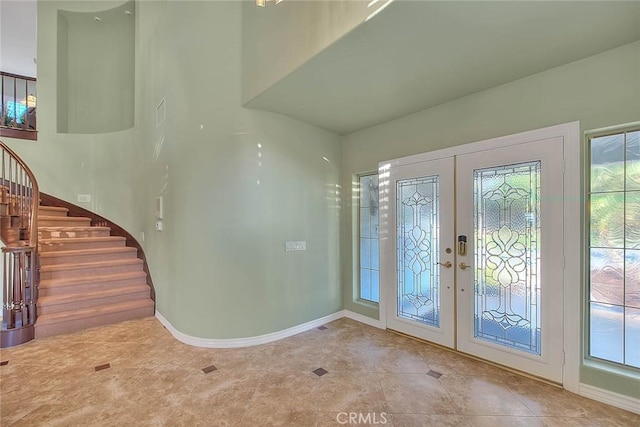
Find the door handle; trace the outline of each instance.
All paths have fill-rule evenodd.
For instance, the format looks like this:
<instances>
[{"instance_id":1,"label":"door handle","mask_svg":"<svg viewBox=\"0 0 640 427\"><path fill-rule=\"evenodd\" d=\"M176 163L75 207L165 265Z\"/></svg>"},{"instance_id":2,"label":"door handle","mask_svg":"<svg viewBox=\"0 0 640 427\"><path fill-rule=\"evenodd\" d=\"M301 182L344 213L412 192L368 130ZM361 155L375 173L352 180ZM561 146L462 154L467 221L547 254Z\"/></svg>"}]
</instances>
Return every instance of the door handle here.
<instances>
[{"instance_id":1,"label":"door handle","mask_svg":"<svg viewBox=\"0 0 640 427\"><path fill-rule=\"evenodd\" d=\"M451 261L446 261L445 263L439 262L435 263L441 265L446 268L451 268L452 266L452 265Z\"/></svg>"},{"instance_id":2,"label":"door handle","mask_svg":"<svg viewBox=\"0 0 640 427\"><path fill-rule=\"evenodd\" d=\"M465 270L469 268L471 268L471 266L466 264L467 263L462 262L460 263L459 264L460 269Z\"/></svg>"}]
</instances>

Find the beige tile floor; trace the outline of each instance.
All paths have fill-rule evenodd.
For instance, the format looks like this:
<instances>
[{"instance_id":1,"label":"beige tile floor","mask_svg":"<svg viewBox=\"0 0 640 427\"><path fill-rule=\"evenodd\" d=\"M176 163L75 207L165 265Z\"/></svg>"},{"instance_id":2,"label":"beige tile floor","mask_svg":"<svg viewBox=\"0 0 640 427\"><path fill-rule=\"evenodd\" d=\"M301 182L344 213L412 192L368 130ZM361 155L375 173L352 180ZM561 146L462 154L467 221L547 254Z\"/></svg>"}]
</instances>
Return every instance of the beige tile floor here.
<instances>
[{"instance_id":1,"label":"beige tile floor","mask_svg":"<svg viewBox=\"0 0 640 427\"><path fill-rule=\"evenodd\" d=\"M2 426L147 426L338 426L342 425L437 426L640 426L640 416L611 407L408 338L343 319L327 324L325 330L317 329L271 344L239 349L207 349L192 347L178 342L153 317L36 341L0 352L0 361L8 363L0 367L0 413ZM318 367L328 371L322 377L313 373ZM100 370L94 369L106 363L110 367ZM216 367L206 374L202 368Z\"/></svg>"}]
</instances>

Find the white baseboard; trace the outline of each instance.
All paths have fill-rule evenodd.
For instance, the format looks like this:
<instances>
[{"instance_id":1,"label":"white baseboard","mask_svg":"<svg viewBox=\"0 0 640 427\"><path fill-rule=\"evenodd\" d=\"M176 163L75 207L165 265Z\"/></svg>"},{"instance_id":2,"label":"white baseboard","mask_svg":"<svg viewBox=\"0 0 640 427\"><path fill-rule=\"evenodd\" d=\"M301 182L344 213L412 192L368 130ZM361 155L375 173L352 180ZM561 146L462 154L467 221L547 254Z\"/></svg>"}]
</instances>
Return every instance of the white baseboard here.
<instances>
[{"instance_id":1,"label":"white baseboard","mask_svg":"<svg viewBox=\"0 0 640 427\"><path fill-rule=\"evenodd\" d=\"M579 395L607 404L638 414L640 414L640 399L638 399L599 388L589 385L580 383Z\"/></svg>"},{"instance_id":2,"label":"white baseboard","mask_svg":"<svg viewBox=\"0 0 640 427\"><path fill-rule=\"evenodd\" d=\"M380 321L368 317L357 313L346 310L341 310L330 315L301 324L293 327L267 334L258 336L244 338L222 339L210 339L197 337L186 334L176 329L160 312L156 311L156 317L176 339L186 344L199 347L212 348L234 348L254 346L280 340L315 328L335 320L345 317L376 328L385 329Z\"/></svg>"},{"instance_id":3,"label":"white baseboard","mask_svg":"<svg viewBox=\"0 0 640 427\"><path fill-rule=\"evenodd\" d=\"M156 311L156 317L176 339L186 344L198 347L213 348L234 348L254 346L279 340L307 331L343 317L345 317L344 311L340 311L327 316L304 323L293 327L267 334L258 336L244 338L222 339L211 339L196 337L183 333L175 328L160 312Z\"/></svg>"},{"instance_id":4,"label":"white baseboard","mask_svg":"<svg viewBox=\"0 0 640 427\"><path fill-rule=\"evenodd\" d=\"M342 311L344 317L348 318L367 325L381 329L387 329L380 320L378 320L347 310Z\"/></svg>"}]
</instances>

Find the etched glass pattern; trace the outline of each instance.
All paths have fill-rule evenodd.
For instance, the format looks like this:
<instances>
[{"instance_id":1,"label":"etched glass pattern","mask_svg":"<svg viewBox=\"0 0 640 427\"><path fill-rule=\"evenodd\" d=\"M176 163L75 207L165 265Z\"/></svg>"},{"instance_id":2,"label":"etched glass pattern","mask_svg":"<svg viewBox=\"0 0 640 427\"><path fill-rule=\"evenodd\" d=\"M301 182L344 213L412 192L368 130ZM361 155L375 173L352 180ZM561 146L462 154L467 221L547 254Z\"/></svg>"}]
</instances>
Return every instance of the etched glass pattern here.
<instances>
[{"instance_id":1,"label":"etched glass pattern","mask_svg":"<svg viewBox=\"0 0 640 427\"><path fill-rule=\"evenodd\" d=\"M379 302L379 263L378 214L379 209L378 182L378 174L359 177L359 245L360 249L359 254L360 299L362 299L374 302Z\"/></svg>"},{"instance_id":2,"label":"etched glass pattern","mask_svg":"<svg viewBox=\"0 0 640 427\"><path fill-rule=\"evenodd\" d=\"M589 206L590 222L589 263L590 267L589 308L589 356L640 368L640 281L640 130L592 138L590 142L590 183Z\"/></svg>"},{"instance_id":3,"label":"etched glass pattern","mask_svg":"<svg viewBox=\"0 0 640 427\"><path fill-rule=\"evenodd\" d=\"M483 169L474 171L474 209L475 273L474 336L493 343L536 354L541 354L540 307L540 175L541 161Z\"/></svg>"},{"instance_id":4,"label":"etched glass pattern","mask_svg":"<svg viewBox=\"0 0 640 427\"><path fill-rule=\"evenodd\" d=\"M397 316L439 328L440 322L439 268L436 264L439 260L439 176L426 177L397 181L397 239L398 285Z\"/></svg>"}]
</instances>

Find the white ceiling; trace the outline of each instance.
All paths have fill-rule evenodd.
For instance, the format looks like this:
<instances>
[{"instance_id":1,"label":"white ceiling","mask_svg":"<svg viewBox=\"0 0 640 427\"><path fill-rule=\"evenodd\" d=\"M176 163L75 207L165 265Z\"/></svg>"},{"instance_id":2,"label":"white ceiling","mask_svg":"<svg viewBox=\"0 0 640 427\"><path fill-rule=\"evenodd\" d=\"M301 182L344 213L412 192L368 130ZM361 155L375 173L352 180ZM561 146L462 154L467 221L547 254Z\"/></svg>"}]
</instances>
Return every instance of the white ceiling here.
<instances>
[{"instance_id":1,"label":"white ceiling","mask_svg":"<svg viewBox=\"0 0 640 427\"><path fill-rule=\"evenodd\" d=\"M37 4L36 0L0 0L0 70L11 73L33 77L36 77L36 65L34 60L37 55Z\"/></svg>"},{"instance_id":2,"label":"white ceiling","mask_svg":"<svg viewBox=\"0 0 640 427\"><path fill-rule=\"evenodd\" d=\"M640 39L640 2L596 2L578 1L560 2L396 1L380 14L351 32L246 104L246 106L281 113L341 134L346 134L502 84L611 49Z\"/></svg>"}]
</instances>

